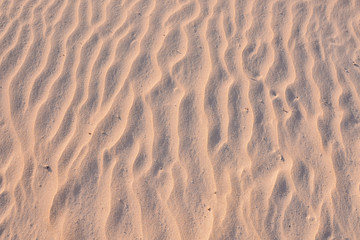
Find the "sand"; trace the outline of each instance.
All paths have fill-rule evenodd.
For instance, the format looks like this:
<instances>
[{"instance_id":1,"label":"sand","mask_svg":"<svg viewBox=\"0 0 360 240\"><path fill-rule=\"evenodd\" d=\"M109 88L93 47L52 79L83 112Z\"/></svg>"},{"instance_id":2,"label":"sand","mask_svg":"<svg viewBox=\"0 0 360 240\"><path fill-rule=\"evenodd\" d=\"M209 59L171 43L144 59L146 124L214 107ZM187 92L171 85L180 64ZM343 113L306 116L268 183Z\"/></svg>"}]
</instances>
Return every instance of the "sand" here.
<instances>
[{"instance_id":1,"label":"sand","mask_svg":"<svg viewBox=\"0 0 360 240\"><path fill-rule=\"evenodd\" d=\"M1 0L0 5L0 239L37 240L168 239L213 239L218 240L251 239L360 239L360 0L196 0Z\"/></svg>"}]
</instances>

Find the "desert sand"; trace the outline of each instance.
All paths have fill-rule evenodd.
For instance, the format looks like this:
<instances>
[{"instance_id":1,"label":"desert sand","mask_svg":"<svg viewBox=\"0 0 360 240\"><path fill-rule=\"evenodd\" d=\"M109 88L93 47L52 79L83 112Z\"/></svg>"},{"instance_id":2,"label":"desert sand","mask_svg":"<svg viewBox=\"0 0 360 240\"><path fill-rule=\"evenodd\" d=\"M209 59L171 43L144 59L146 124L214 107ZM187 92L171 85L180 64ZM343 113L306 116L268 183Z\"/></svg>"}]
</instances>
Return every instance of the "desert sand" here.
<instances>
[{"instance_id":1,"label":"desert sand","mask_svg":"<svg viewBox=\"0 0 360 240\"><path fill-rule=\"evenodd\" d=\"M360 239L360 0L54 0L1 0L0 5L0 239L23 240L44 240L186 239L243 240L262 239Z\"/></svg>"}]
</instances>

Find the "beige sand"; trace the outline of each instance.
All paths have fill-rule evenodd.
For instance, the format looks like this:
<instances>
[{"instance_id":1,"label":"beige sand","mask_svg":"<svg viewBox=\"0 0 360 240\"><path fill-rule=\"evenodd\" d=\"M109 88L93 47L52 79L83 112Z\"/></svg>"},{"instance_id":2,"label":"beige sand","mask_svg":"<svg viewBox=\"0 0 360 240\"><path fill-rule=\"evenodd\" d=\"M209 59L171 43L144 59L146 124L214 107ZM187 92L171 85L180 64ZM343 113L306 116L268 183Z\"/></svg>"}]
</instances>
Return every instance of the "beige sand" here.
<instances>
[{"instance_id":1,"label":"beige sand","mask_svg":"<svg viewBox=\"0 0 360 240\"><path fill-rule=\"evenodd\" d=\"M100 239L230 239L360 239L360 0L196 0L1 0L0 5L0 238L13 240Z\"/></svg>"}]
</instances>

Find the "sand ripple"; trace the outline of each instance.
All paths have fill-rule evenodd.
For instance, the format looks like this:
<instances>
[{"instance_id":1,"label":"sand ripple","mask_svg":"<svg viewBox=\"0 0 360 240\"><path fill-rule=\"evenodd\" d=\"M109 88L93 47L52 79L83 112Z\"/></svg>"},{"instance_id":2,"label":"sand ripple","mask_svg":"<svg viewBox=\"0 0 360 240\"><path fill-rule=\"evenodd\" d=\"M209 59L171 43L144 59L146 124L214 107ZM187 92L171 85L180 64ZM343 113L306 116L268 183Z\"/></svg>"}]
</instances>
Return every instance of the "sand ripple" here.
<instances>
[{"instance_id":1,"label":"sand ripple","mask_svg":"<svg viewBox=\"0 0 360 240\"><path fill-rule=\"evenodd\" d=\"M350 0L303 1L225 0L134 0L2 0L0 4L0 239L270 239L360 239L360 30L360 1Z\"/></svg>"}]
</instances>

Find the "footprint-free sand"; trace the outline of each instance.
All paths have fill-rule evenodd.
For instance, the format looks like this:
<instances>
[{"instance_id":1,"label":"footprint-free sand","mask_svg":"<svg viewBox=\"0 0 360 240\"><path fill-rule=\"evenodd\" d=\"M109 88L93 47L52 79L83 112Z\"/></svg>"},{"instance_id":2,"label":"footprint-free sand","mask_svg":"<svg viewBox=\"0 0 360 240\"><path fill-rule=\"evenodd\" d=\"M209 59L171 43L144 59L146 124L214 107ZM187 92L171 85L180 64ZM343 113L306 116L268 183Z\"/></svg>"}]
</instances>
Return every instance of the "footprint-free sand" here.
<instances>
[{"instance_id":1,"label":"footprint-free sand","mask_svg":"<svg viewBox=\"0 0 360 240\"><path fill-rule=\"evenodd\" d=\"M0 0L0 239L19 240L168 240L214 240L337 239L360 239L360 0L70 0Z\"/></svg>"}]
</instances>

